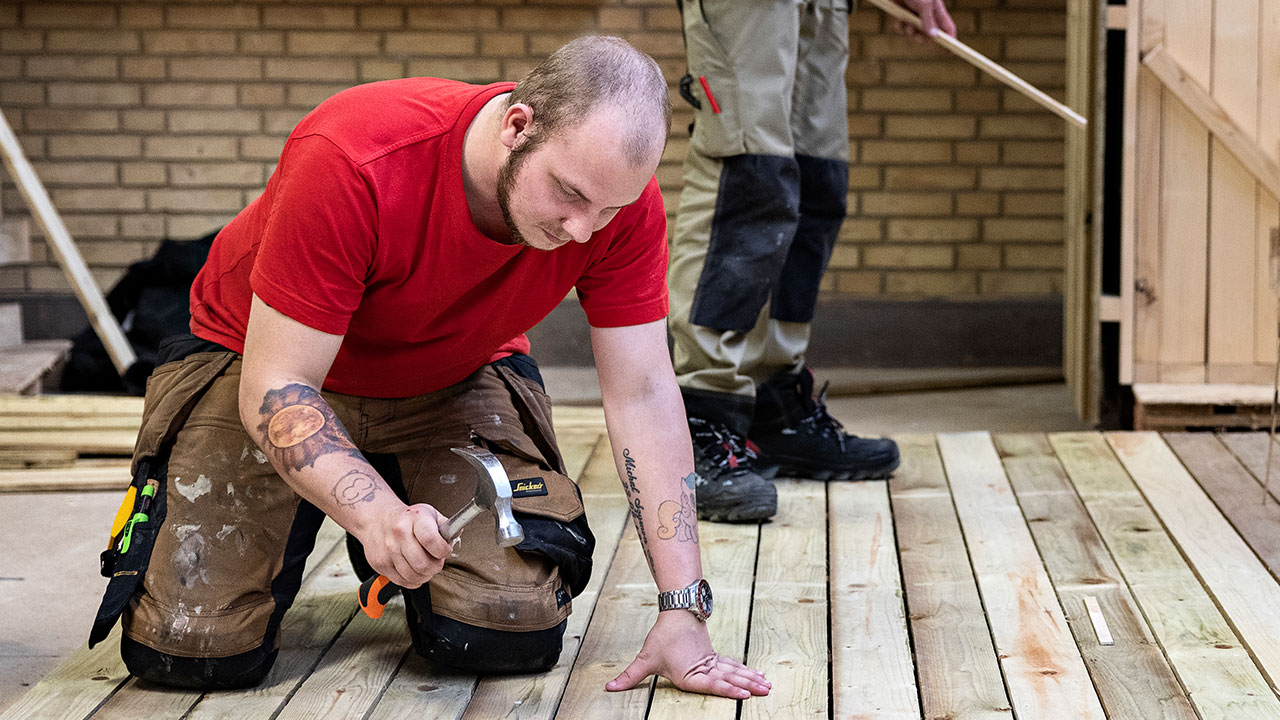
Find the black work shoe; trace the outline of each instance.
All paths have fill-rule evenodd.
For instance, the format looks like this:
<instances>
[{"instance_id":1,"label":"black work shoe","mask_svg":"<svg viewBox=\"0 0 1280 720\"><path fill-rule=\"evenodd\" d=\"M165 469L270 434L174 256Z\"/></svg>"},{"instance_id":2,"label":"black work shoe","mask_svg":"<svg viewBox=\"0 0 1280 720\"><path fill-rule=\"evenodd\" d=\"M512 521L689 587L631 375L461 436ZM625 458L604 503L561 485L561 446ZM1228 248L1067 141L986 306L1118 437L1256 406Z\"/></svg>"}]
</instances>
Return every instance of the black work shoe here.
<instances>
[{"instance_id":1,"label":"black work shoe","mask_svg":"<svg viewBox=\"0 0 1280 720\"><path fill-rule=\"evenodd\" d=\"M757 522L770 519L777 511L777 492L773 484L759 475L755 470L756 453L746 440L725 425L690 416L688 420L693 443L696 471L699 477L695 489L699 519L717 522Z\"/></svg>"},{"instance_id":2,"label":"black work shoe","mask_svg":"<svg viewBox=\"0 0 1280 720\"><path fill-rule=\"evenodd\" d=\"M809 368L798 375L781 376L761 385L757 393L756 419L751 430L752 439L759 448L758 464L766 474L829 480L857 480L885 478L900 464L897 444L889 439L868 439L845 433L842 425L827 412L826 394L829 383L824 385L816 398L812 395L813 377Z\"/></svg>"}]
</instances>

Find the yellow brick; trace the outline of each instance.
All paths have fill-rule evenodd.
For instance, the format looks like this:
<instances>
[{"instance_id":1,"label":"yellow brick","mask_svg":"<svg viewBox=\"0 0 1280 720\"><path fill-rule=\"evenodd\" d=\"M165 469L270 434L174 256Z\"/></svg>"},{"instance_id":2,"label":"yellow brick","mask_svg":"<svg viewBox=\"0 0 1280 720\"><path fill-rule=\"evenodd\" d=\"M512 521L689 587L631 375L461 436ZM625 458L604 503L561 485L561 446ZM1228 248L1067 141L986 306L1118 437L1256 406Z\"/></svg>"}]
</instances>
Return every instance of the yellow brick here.
<instances>
[{"instance_id":1,"label":"yellow brick","mask_svg":"<svg viewBox=\"0 0 1280 720\"><path fill-rule=\"evenodd\" d=\"M960 166L910 166L892 167L885 168L884 188L892 190L958 190L974 188L977 174L976 169Z\"/></svg>"},{"instance_id":2,"label":"yellow brick","mask_svg":"<svg viewBox=\"0 0 1280 720\"><path fill-rule=\"evenodd\" d=\"M900 115L885 117L885 136L893 138L911 138L934 139L942 138L965 139L973 137L976 127L976 120L973 116L953 115Z\"/></svg>"},{"instance_id":3,"label":"yellow brick","mask_svg":"<svg viewBox=\"0 0 1280 720\"><path fill-rule=\"evenodd\" d=\"M954 60L924 61L893 60L885 62L885 81L891 85L914 86L943 86L950 87L971 85L976 81L978 71L968 64Z\"/></svg>"},{"instance_id":4,"label":"yellow brick","mask_svg":"<svg viewBox=\"0 0 1280 720\"><path fill-rule=\"evenodd\" d=\"M134 80L162 80L166 78L165 62L163 58L155 57L126 57L121 59L121 75L123 79Z\"/></svg>"},{"instance_id":5,"label":"yellow brick","mask_svg":"<svg viewBox=\"0 0 1280 720\"><path fill-rule=\"evenodd\" d=\"M166 125L165 112L161 110L123 110L121 114L121 123L124 130L139 132L160 132L165 130Z\"/></svg>"},{"instance_id":6,"label":"yellow brick","mask_svg":"<svg viewBox=\"0 0 1280 720\"><path fill-rule=\"evenodd\" d=\"M419 58L428 53L434 56L470 56L475 54L477 49L477 39L473 33L434 32L398 32L385 34L385 53L392 55L404 55L410 58Z\"/></svg>"},{"instance_id":7,"label":"yellow brick","mask_svg":"<svg viewBox=\"0 0 1280 720\"><path fill-rule=\"evenodd\" d=\"M83 235L76 236L81 254L86 263L96 268L117 267L124 267L145 257L144 252L144 244L136 239L126 240L102 239L93 239ZM89 242L79 242L86 239Z\"/></svg>"},{"instance_id":8,"label":"yellow brick","mask_svg":"<svg viewBox=\"0 0 1280 720\"><path fill-rule=\"evenodd\" d=\"M278 160L286 138L282 137L247 137L239 139L239 154L241 158L246 159L270 161Z\"/></svg>"},{"instance_id":9,"label":"yellow brick","mask_svg":"<svg viewBox=\"0 0 1280 720\"><path fill-rule=\"evenodd\" d=\"M850 138L874 138L879 137L883 134L882 117L877 114L851 114L847 116Z\"/></svg>"},{"instance_id":10,"label":"yellow brick","mask_svg":"<svg viewBox=\"0 0 1280 720\"><path fill-rule=\"evenodd\" d=\"M414 29L437 30L444 28L455 29L492 29L498 26L498 9L489 7L472 7L445 6L428 8L408 8L408 27Z\"/></svg>"},{"instance_id":11,"label":"yellow brick","mask_svg":"<svg viewBox=\"0 0 1280 720\"><path fill-rule=\"evenodd\" d=\"M872 268L899 269L944 269L952 267L954 260L954 254L952 248L945 246L928 245L918 246L892 245L894 246L872 246L864 248L862 255L864 266Z\"/></svg>"},{"instance_id":12,"label":"yellow brick","mask_svg":"<svg viewBox=\"0 0 1280 720\"><path fill-rule=\"evenodd\" d=\"M577 32L535 32L528 34L529 53L536 58L541 58L550 54L579 35Z\"/></svg>"},{"instance_id":13,"label":"yellow brick","mask_svg":"<svg viewBox=\"0 0 1280 720\"><path fill-rule=\"evenodd\" d=\"M979 235L978 221L973 219L940 218L928 219L904 219L893 218L888 221L887 239L895 241L938 242L966 242L976 240Z\"/></svg>"},{"instance_id":14,"label":"yellow brick","mask_svg":"<svg viewBox=\"0 0 1280 720\"><path fill-rule=\"evenodd\" d=\"M95 53L99 52L126 53L137 52L141 46L138 34L132 31L116 31L112 32L92 31L50 31L46 37L46 49L55 52L74 52Z\"/></svg>"},{"instance_id":15,"label":"yellow brick","mask_svg":"<svg viewBox=\"0 0 1280 720\"><path fill-rule=\"evenodd\" d=\"M195 83L161 83L144 86L145 103L150 106L163 107L194 106L225 107L234 103L236 98L236 86L231 84Z\"/></svg>"},{"instance_id":16,"label":"yellow brick","mask_svg":"<svg viewBox=\"0 0 1280 720\"><path fill-rule=\"evenodd\" d=\"M255 110L214 110L182 111L170 111L168 118L169 131L177 133L195 133L208 131L222 133L243 133L260 131L262 125L260 112Z\"/></svg>"},{"instance_id":17,"label":"yellow brick","mask_svg":"<svg viewBox=\"0 0 1280 720\"><path fill-rule=\"evenodd\" d=\"M23 152L29 160L36 160L45 157L45 137L41 136L28 136L19 139L19 143L23 150Z\"/></svg>"},{"instance_id":18,"label":"yellow brick","mask_svg":"<svg viewBox=\"0 0 1280 720\"><path fill-rule=\"evenodd\" d=\"M1008 37L1005 42L1005 58L1009 60L1031 60L1044 59L1061 61L1066 55L1065 36L1040 36L1036 37Z\"/></svg>"},{"instance_id":19,"label":"yellow brick","mask_svg":"<svg viewBox=\"0 0 1280 720\"><path fill-rule=\"evenodd\" d=\"M106 159L138 157L141 153L141 139L135 136L117 135L71 135L69 136L52 136L48 137L49 149L49 156L53 158L92 159Z\"/></svg>"},{"instance_id":20,"label":"yellow brick","mask_svg":"<svg viewBox=\"0 0 1280 720\"><path fill-rule=\"evenodd\" d=\"M923 44L915 42L895 32L864 36L860 38L863 56L868 59L896 59L935 60L947 57L947 52L941 48L930 44Z\"/></svg>"},{"instance_id":21,"label":"yellow brick","mask_svg":"<svg viewBox=\"0 0 1280 720\"><path fill-rule=\"evenodd\" d=\"M1010 216L1048 216L1061 217L1064 211L1064 197L1062 192L1047 192L1045 193L1010 193L1005 195L1004 204L1004 214Z\"/></svg>"},{"instance_id":22,"label":"yellow brick","mask_svg":"<svg viewBox=\"0 0 1280 720\"><path fill-rule=\"evenodd\" d=\"M862 193L862 212L867 215L909 216L913 215L932 216L949 215L952 211L952 196L946 193L911 193L903 192L881 193Z\"/></svg>"},{"instance_id":23,"label":"yellow brick","mask_svg":"<svg viewBox=\"0 0 1280 720\"><path fill-rule=\"evenodd\" d=\"M118 233L118 215L114 213L106 214L99 214L76 213L68 215L65 221L68 230L76 240L83 238L106 238L115 237Z\"/></svg>"},{"instance_id":24,"label":"yellow brick","mask_svg":"<svg viewBox=\"0 0 1280 720\"><path fill-rule=\"evenodd\" d=\"M360 81L367 82L402 78L406 76L404 70L405 66L404 62L397 60L362 59L359 64Z\"/></svg>"},{"instance_id":25,"label":"yellow brick","mask_svg":"<svg viewBox=\"0 0 1280 720\"><path fill-rule=\"evenodd\" d=\"M352 7L305 5L297 7L291 7L278 4L263 6L262 27L276 29L351 29L356 27L356 9Z\"/></svg>"},{"instance_id":26,"label":"yellow brick","mask_svg":"<svg viewBox=\"0 0 1280 720\"><path fill-rule=\"evenodd\" d=\"M1062 166L1065 158L1065 143L1057 141L1005 141L1003 145L1003 160L1005 164L1014 165L1021 165Z\"/></svg>"},{"instance_id":27,"label":"yellow brick","mask_svg":"<svg viewBox=\"0 0 1280 720\"><path fill-rule=\"evenodd\" d=\"M1046 168L983 167L980 171L979 185L983 189L1002 190L1025 189L1059 189L1063 187L1064 175L1062 169Z\"/></svg>"},{"instance_id":28,"label":"yellow brick","mask_svg":"<svg viewBox=\"0 0 1280 720\"><path fill-rule=\"evenodd\" d=\"M526 41L524 33L510 32L490 32L480 35L480 51L483 56L524 56L527 52Z\"/></svg>"},{"instance_id":29,"label":"yellow brick","mask_svg":"<svg viewBox=\"0 0 1280 720\"><path fill-rule=\"evenodd\" d=\"M937 297L951 297L977 294L977 279L970 273L940 272L887 272L885 279L885 292L894 295Z\"/></svg>"},{"instance_id":30,"label":"yellow brick","mask_svg":"<svg viewBox=\"0 0 1280 720\"><path fill-rule=\"evenodd\" d=\"M177 58L169 61L170 77L175 80L203 80L216 81L239 80L262 80L262 60L257 58L223 57L201 57L199 58Z\"/></svg>"},{"instance_id":31,"label":"yellow brick","mask_svg":"<svg viewBox=\"0 0 1280 720\"><path fill-rule=\"evenodd\" d=\"M1050 13L1029 11L985 10L979 13L979 25L981 33L999 35L1025 33L1032 29L1038 34L1057 36L1066 36L1065 13Z\"/></svg>"},{"instance_id":32,"label":"yellow brick","mask_svg":"<svg viewBox=\"0 0 1280 720\"><path fill-rule=\"evenodd\" d=\"M128 162L120 164L121 183L127 186L159 186L164 185L167 179L164 163L148 162Z\"/></svg>"},{"instance_id":33,"label":"yellow brick","mask_svg":"<svg viewBox=\"0 0 1280 720\"><path fill-rule=\"evenodd\" d=\"M170 184L174 186L239 187L260 187L264 182L263 165L258 162L233 162L229 163L174 163L169 165Z\"/></svg>"},{"instance_id":34,"label":"yellow brick","mask_svg":"<svg viewBox=\"0 0 1280 720\"><path fill-rule=\"evenodd\" d=\"M54 105L87 106L122 106L137 105L140 98L138 85L120 83L98 82L81 83L77 82L54 82L47 86L49 104Z\"/></svg>"},{"instance_id":35,"label":"yellow brick","mask_svg":"<svg viewBox=\"0 0 1280 720\"><path fill-rule=\"evenodd\" d=\"M259 25L259 7L251 5L212 5L208 4L188 5L165 5L167 26L177 28L213 29L217 28L256 29ZM314 9L308 8L304 11L311 16L317 15Z\"/></svg>"},{"instance_id":36,"label":"yellow brick","mask_svg":"<svg viewBox=\"0 0 1280 720\"><path fill-rule=\"evenodd\" d=\"M501 27L514 30L556 30L575 34L593 28L595 24L595 13L589 8L504 8L501 12Z\"/></svg>"},{"instance_id":37,"label":"yellow brick","mask_svg":"<svg viewBox=\"0 0 1280 720\"><path fill-rule=\"evenodd\" d=\"M1061 90L1065 87L1066 71L1065 63L1060 61L1054 62L1013 61L1004 63L1006 68L1018 75L1028 82L1060 100L1063 94Z\"/></svg>"},{"instance_id":38,"label":"yellow brick","mask_svg":"<svg viewBox=\"0 0 1280 720\"><path fill-rule=\"evenodd\" d=\"M33 289L28 287L27 280L27 271L25 267L21 266L13 266L11 267L0 267L0 290L11 291L25 291Z\"/></svg>"},{"instance_id":39,"label":"yellow brick","mask_svg":"<svg viewBox=\"0 0 1280 720\"><path fill-rule=\"evenodd\" d=\"M358 79L355 59L324 59L320 58L294 59L268 58L265 62L265 75L267 79L278 80L319 81L342 81L353 82Z\"/></svg>"},{"instance_id":40,"label":"yellow brick","mask_svg":"<svg viewBox=\"0 0 1280 720\"><path fill-rule=\"evenodd\" d=\"M23 9L23 25L33 28L96 28L103 29L114 28L117 24L117 8L112 5L78 3L80 4L38 2L25 5Z\"/></svg>"},{"instance_id":41,"label":"yellow brick","mask_svg":"<svg viewBox=\"0 0 1280 720\"><path fill-rule=\"evenodd\" d=\"M119 116L116 110L70 110L30 109L25 112L23 125L27 131L109 131L119 129Z\"/></svg>"},{"instance_id":42,"label":"yellow brick","mask_svg":"<svg viewBox=\"0 0 1280 720\"><path fill-rule=\"evenodd\" d=\"M232 159L236 157L237 140L232 137L216 137L199 135L191 136L167 136L147 137L144 141L144 158L164 160Z\"/></svg>"},{"instance_id":43,"label":"yellow brick","mask_svg":"<svg viewBox=\"0 0 1280 720\"><path fill-rule=\"evenodd\" d=\"M829 293L835 290L836 286L835 277L835 273L826 273L821 278L819 282L819 299L824 298Z\"/></svg>"},{"instance_id":44,"label":"yellow brick","mask_svg":"<svg viewBox=\"0 0 1280 720\"><path fill-rule=\"evenodd\" d=\"M201 237L224 226L234 218L235 213L185 215L170 215L164 218L165 229L164 236L171 238L181 238L192 239Z\"/></svg>"},{"instance_id":45,"label":"yellow brick","mask_svg":"<svg viewBox=\"0 0 1280 720\"><path fill-rule=\"evenodd\" d=\"M981 276L981 291L982 295L1013 296L1040 296L1061 294L1062 282L1061 273L1049 272L983 272Z\"/></svg>"},{"instance_id":46,"label":"yellow brick","mask_svg":"<svg viewBox=\"0 0 1280 720\"><path fill-rule=\"evenodd\" d=\"M1008 116L980 117L979 122L979 136L986 138L1043 138L1050 139L1063 137L1065 122L1056 116L1046 112L1043 116L1032 116L1022 117Z\"/></svg>"},{"instance_id":47,"label":"yellow brick","mask_svg":"<svg viewBox=\"0 0 1280 720\"><path fill-rule=\"evenodd\" d=\"M114 188L88 189L71 188L53 188L50 193L55 206L64 212L72 212L85 210L112 211L119 210L142 209L145 205L145 195L143 191Z\"/></svg>"},{"instance_id":48,"label":"yellow brick","mask_svg":"<svg viewBox=\"0 0 1280 720\"><path fill-rule=\"evenodd\" d=\"M7 52L33 52L42 50L44 46L44 33L39 31L25 30L6 30L0 32L0 50Z\"/></svg>"},{"instance_id":49,"label":"yellow brick","mask_svg":"<svg viewBox=\"0 0 1280 720\"><path fill-rule=\"evenodd\" d=\"M961 112L990 113L998 111L1000 107L1000 91L994 88L964 88L956 90L956 110Z\"/></svg>"},{"instance_id":50,"label":"yellow brick","mask_svg":"<svg viewBox=\"0 0 1280 720\"><path fill-rule=\"evenodd\" d=\"M651 29L674 30L678 31L682 29L682 22L679 10L675 6L651 9L645 11L645 27Z\"/></svg>"},{"instance_id":51,"label":"yellow brick","mask_svg":"<svg viewBox=\"0 0 1280 720\"><path fill-rule=\"evenodd\" d=\"M148 209L155 211L197 211L201 212L220 211L234 211L242 208L241 193L237 190L231 189L225 190L203 188L194 190L155 189L146 191Z\"/></svg>"},{"instance_id":52,"label":"yellow brick","mask_svg":"<svg viewBox=\"0 0 1280 720\"><path fill-rule=\"evenodd\" d=\"M951 158L951 146L949 142L933 141L900 141L864 140L859 143L860 149L860 161L864 163L889 164L929 164L950 162Z\"/></svg>"},{"instance_id":53,"label":"yellow brick","mask_svg":"<svg viewBox=\"0 0 1280 720\"><path fill-rule=\"evenodd\" d=\"M860 263L859 254L859 248L855 245L838 243L833 249L833 251L827 267L833 269L851 269L859 267Z\"/></svg>"},{"instance_id":54,"label":"yellow brick","mask_svg":"<svg viewBox=\"0 0 1280 720\"><path fill-rule=\"evenodd\" d=\"M114 79L118 73L118 62L114 56L53 56L46 55L26 58L26 77L33 79L51 79L64 78L80 80L97 79Z\"/></svg>"},{"instance_id":55,"label":"yellow brick","mask_svg":"<svg viewBox=\"0 0 1280 720\"><path fill-rule=\"evenodd\" d=\"M868 62L850 62L846 71L846 83L852 87L870 86L879 85L885 76L882 63L878 61L870 61Z\"/></svg>"},{"instance_id":56,"label":"yellow brick","mask_svg":"<svg viewBox=\"0 0 1280 720\"><path fill-rule=\"evenodd\" d=\"M872 166L856 166L850 168L849 177L849 189L862 190L876 189L881 187L882 181L880 168Z\"/></svg>"},{"instance_id":57,"label":"yellow brick","mask_svg":"<svg viewBox=\"0 0 1280 720\"><path fill-rule=\"evenodd\" d=\"M358 24L360 28L382 30L398 30L404 28L405 18L404 9L399 7L367 7L358 9Z\"/></svg>"},{"instance_id":58,"label":"yellow brick","mask_svg":"<svg viewBox=\"0 0 1280 720\"><path fill-rule=\"evenodd\" d=\"M243 106L277 106L284 103L285 93L285 86L281 84L244 84L237 88L239 104Z\"/></svg>"},{"instance_id":59,"label":"yellow brick","mask_svg":"<svg viewBox=\"0 0 1280 720\"><path fill-rule=\"evenodd\" d=\"M19 8L14 5L9 7L0 7L0 27L16 27L19 23Z\"/></svg>"},{"instance_id":60,"label":"yellow brick","mask_svg":"<svg viewBox=\"0 0 1280 720\"><path fill-rule=\"evenodd\" d=\"M882 221L874 219L858 218L846 218L841 227L839 238L839 242L854 242L877 241L883 240Z\"/></svg>"},{"instance_id":61,"label":"yellow brick","mask_svg":"<svg viewBox=\"0 0 1280 720\"><path fill-rule=\"evenodd\" d=\"M440 58L436 59L410 60L407 73L411 76L421 76L438 77L477 83L494 82L504 77L499 71L499 62L491 59Z\"/></svg>"},{"instance_id":62,"label":"yellow brick","mask_svg":"<svg viewBox=\"0 0 1280 720\"><path fill-rule=\"evenodd\" d=\"M1063 222L1059 219L993 218L983 220L983 238L988 241L1049 241L1062 242L1064 235Z\"/></svg>"},{"instance_id":63,"label":"yellow brick","mask_svg":"<svg viewBox=\"0 0 1280 720\"><path fill-rule=\"evenodd\" d=\"M377 55L380 50L380 34L372 32L330 32L289 31L286 35L287 52L292 55L311 56L328 56Z\"/></svg>"},{"instance_id":64,"label":"yellow brick","mask_svg":"<svg viewBox=\"0 0 1280 720\"><path fill-rule=\"evenodd\" d=\"M164 27L163 7L155 6L125 5L119 8L120 14L119 22L121 27L132 29L151 29Z\"/></svg>"},{"instance_id":65,"label":"yellow brick","mask_svg":"<svg viewBox=\"0 0 1280 720\"><path fill-rule=\"evenodd\" d=\"M343 84L315 84L300 83L289 85L287 89L287 106L311 109L330 97L350 86ZM404 64L397 61L396 66L402 69Z\"/></svg>"},{"instance_id":66,"label":"yellow brick","mask_svg":"<svg viewBox=\"0 0 1280 720\"><path fill-rule=\"evenodd\" d=\"M1063 247L1055 245L1009 245L1004 247L1004 267L1012 269L1063 269Z\"/></svg>"},{"instance_id":67,"label":"yellow brick","mask_svg":"<svg viewBox=\"0 0 1280 720\"><path fill-rule=\"evenodd\" d=\"M285 33L276 31L259 31L257 32L246 32L240 33L239 46L241 53L255 55L279 55L284 53L285 41Z\"/></svg>"},{"instance_id":68,"label":"yellow brick","mask_svg":"<svg viewBox=\"0 0 1280 720\"><path fill-rule=\"evenodd\" d=\"M6 83L0 85L0 107L4 108L37 105L43 105L45 101L45 85L41 83Z\"/></svg>"},{"instance_id":69,"label":"yellow brick","mask_svg":"<svg viewBox=\"0 0 1280 720\"><path fill-rule=\"evenodd\" d=\"M264 131L270 134L289 134L310 110L304 109L290 109L288 110L267 110L265 113L263 127Z\"/></svg>"},{"instance_id":70,"label":"yellow brick","mask_svg":"<svg viewBox=\"0 0 1280 720\"><path fill-rule=\"evenodd\" d=\"M642 27L644 20L643 10L612 7L601 7L598 16L599 28L604 31L614 32L626 30L637 30Z\"/></svg>"},{"instance_id":71,"label":"yellow brick","mask_svg":"<svg viewBox=\"0 0 1280 720\"><path fill-rule=\"evenodd\" d=\"M993 141L964 141L955 143L954 152L955 162L974 165L999 163L1000 157L1000 144Z\"/></svg>"},{"instance_id":72,"label":"yellow brick","mask_svg":"<svg viewBox=\"0 0 1280 720\"><path fill-rule=\"evenodd\" d=\"M962 245L957 248L957 268L964 270L970 270L999 269L1001 261L1001 250L999 246L991 245Z\"/></svg>"},{"instance_id":73,"label":"yellow brick","mask_svg":"<svg viewBox=\"0 0 1280 720\"><path fill-rule=\"evenodd\" d=\"M85 185L113 185L117 182L116 166L115 162L70 162L42 161L32 163L37 175L46 187Z\"/></svg>"},{"instance_id":74,"label":"yellow brick","mask_svg":"<svg viewBox=\"0 0 1280 720\"><path fill-rule=\"evenodd\" d=\"M982 215L994 215L1000 212L1000 195L993 192L963 192L956 195L956 214L965 216Z\"/></svg>"},{"instance_id":75,"label":"yellow brick","mask_svg":"<svg viewBox=\"0 0 1280 720\"><path fill-rule=\"evenodd\" d=\"M919 112L939 111L950 111L952 107L952 91L945 89L881 88L868 88L861 91L860 108L865 111Z\"/></svg>"},{"instance_id":76,"label":"yellow brick","mask_svg":"<svg viewBox=\"0 0 1280 720\"><path fill-rule=\"evenodd\" d=\"M57 267L40 266L27 268L27 288L33 291L70 292L71 288L62 270Z\"/></svg>"},{"instance_id":77,"label":"yellow brick","mask_svg":"<svg viewBox=\"0 0 1280 720\"><path fill-rule=\"evenodd\" d=\"M537 64L537 60L533 59L512 59L503 59L500 64L501 69L498 78L506 80L518 80L526 76Z\"/></svg>"},{"instance_id":78,"label":"yellow brick","mask_svg":"<svg viewBox=\"0 0 1280 720\"><path fill-rule=\"evenodd\" d=\"M958 35L967 41L972 40L977 28L977 13L966 9L952 7L949 12L956 26Z\"/></svg>"},{"instance_id":79,"label":"yellow brick","mask_svg":"<svg viewBox=\"0 0 1280 720\"><path fill-rule=\"evenodd\" d=\"M835 274L835 290L842 294L877 295L882 292L882 273L871 271L862 271L854 272L844 271Z\"/></svg>"},{"instance_id":80,"label":"yellow brick","mask_svg":"<svg viewBox=\"0 0 1280 720\"><path fill-rule=\"evenodd\" d=\"M147 53L171 55L232 53L236 51L236 34L230 31L190 30L157 30L143 33L143 44Z\"/></svg>"}]
</instances>

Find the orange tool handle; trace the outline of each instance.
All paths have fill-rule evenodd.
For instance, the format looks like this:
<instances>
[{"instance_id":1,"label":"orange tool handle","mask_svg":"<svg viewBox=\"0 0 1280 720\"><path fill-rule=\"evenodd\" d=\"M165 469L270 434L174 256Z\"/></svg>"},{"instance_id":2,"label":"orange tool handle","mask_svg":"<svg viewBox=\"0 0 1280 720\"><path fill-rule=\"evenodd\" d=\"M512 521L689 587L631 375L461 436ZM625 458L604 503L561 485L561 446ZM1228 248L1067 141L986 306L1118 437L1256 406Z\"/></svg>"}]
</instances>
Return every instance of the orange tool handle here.
<instances>
[{"instance_id":1,"label":"orange tool handle","mask_svg":"<svg viewBox=\"0 0 1280 720\"><path fill-rule=\"evenodd\" d=\"M360 606L367 616L375 620L381 617L387 604L399 589L385 576L381 574L364 582L360 586L358 594Z\"/></svg>"}]
</instances>

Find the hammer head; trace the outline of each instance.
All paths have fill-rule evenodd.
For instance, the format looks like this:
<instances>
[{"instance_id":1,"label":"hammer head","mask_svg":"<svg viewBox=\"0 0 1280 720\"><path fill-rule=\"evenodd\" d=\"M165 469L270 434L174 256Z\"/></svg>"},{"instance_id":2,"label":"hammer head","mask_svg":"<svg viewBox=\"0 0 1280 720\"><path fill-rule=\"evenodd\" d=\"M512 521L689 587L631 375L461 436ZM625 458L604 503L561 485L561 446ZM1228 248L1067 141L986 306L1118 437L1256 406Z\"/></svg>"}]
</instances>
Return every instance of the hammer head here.
<instances>
[{"instance_id":1,"label":"hammer head","mask_svg":"<svg viewBox=\"0 0 1280 720\"><path fill-rule=\"evenodd\" d=\"M512 495L509 478L498 459L489 451L474 445L462 448L452 448L452 451L466 459L479 473L475 496L473 501L478 508L493 513L496 519L496 542L499 547L510 547L518 544L524 540L523 530L512 514Z\"/></svg>"}]
</instances>

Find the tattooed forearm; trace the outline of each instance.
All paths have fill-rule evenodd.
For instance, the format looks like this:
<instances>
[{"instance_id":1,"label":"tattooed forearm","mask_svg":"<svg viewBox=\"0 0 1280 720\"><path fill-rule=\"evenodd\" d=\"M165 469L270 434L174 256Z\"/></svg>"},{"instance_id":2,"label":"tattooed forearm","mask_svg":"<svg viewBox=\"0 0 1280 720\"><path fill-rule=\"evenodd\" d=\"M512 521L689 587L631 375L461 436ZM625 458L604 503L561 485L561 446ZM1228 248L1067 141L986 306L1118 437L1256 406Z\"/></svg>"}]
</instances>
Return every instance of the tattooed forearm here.
<instances>
[{"instance_id":1,"label":"tattooed forearm","mask_svg":"<svg viewBox=\"0 0 1280 720\"><path fill-rule=\"evenodd\" d=\"M644 554L652 571L654 567L653 560L649 547L647 535L645 531L643 515L644 510L636 483L635 471L637 463L630 453L629 448L625 448L622 453L626 478L624 485L631 513Z\"/></svg>"},{"instance_id":2,"label":"tattooed forearm","mask_svg":"<svg viewBox=\"0 0 1280 720\"><path fill-rule=\"evenodd\" d=\"M359 503L372 501L376 493L377 485L372 477L358 470L352 470L342 477L333 487L333 496L340 506L353 506Z\"/></svg>"},{"instance_id":3,"label":"tattooed forearm","mask_svg":"<svg viewBox=\"0 0 1280 720\"><path fill-rule=\"evenodd\" d=\"M695 489L698 475L691 473L683 479L679 502L672 500L665 501L658 506L659 525L657 535L662 540L674 539L679 542L689 542L698 543L696 500Z\"/></svg>"},{"instance_id":4,"label":"tattooed forearm","mask_svg":"<svg viewBox=\"0 0 1280 720\"><path fill-rule=\"evenodd\" d=\"M314 465L319 456L336 453L352 457L361 456L328 404L315 389L302 384L295 383L284 387L268 391L259 410L261 421L257 429L269 444L263 450L268 450L288 469L297 470Z\"/></svg>"}]
</instances>

